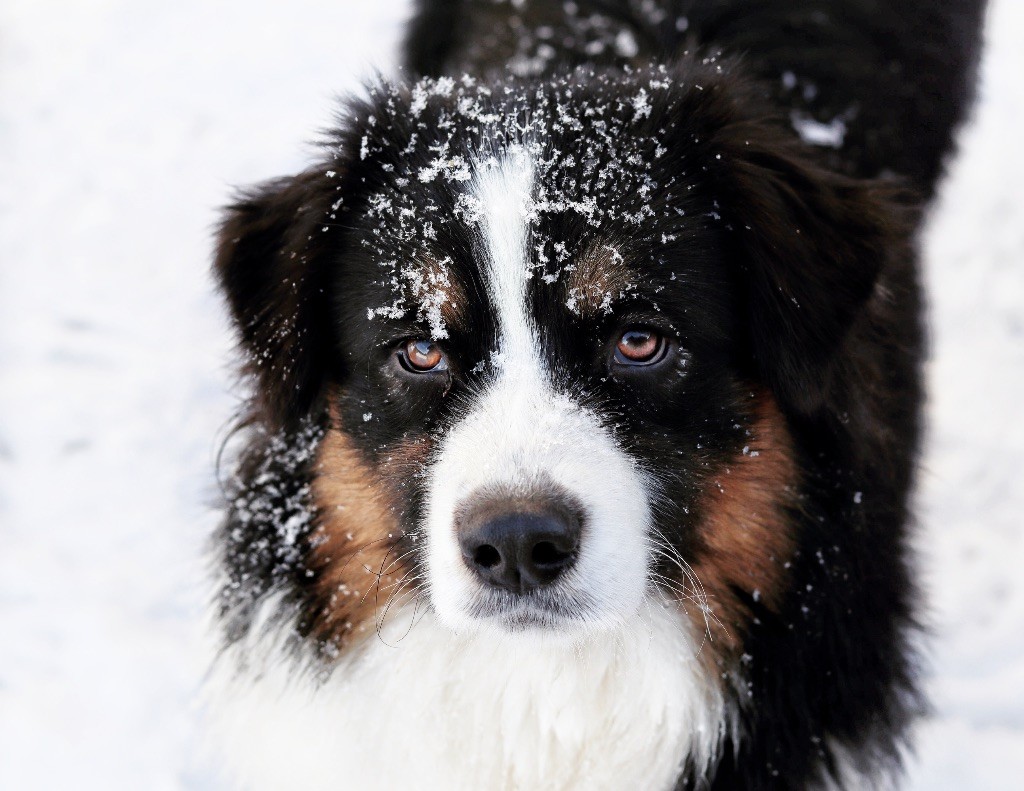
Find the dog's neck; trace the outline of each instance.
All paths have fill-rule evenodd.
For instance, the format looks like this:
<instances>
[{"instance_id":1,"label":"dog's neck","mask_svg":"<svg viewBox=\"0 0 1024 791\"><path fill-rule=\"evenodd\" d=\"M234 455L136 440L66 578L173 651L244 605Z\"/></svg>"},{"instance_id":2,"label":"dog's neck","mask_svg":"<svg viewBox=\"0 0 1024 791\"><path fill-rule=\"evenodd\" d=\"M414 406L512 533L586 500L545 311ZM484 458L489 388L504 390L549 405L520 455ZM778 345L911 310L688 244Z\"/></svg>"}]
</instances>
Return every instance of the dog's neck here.
<instances>
[{"instance_id":1,"label":"dog's neck","mask_svg":"<svg viewBox=\"0 0 1024 791\"><path fill-rule=\"evenodd\" d=\"M378 629L344 657L335 672L319 682L303 671L302 659L281 657L287 637L279 639L272 655L243 656L249 649L243 641L223 656L208 691L219 698L215 730L233 768L251 789L398 787L463 789L594 788L671 788L687 765L704 768L715 761L730 718L720 688L699 655L701 642L678 603L651 599L629 624L574 642L563 636L478 634L470 636L455 635L422 606L416 615L411 604L391 611Z\"/></svg>"}]
</instances>

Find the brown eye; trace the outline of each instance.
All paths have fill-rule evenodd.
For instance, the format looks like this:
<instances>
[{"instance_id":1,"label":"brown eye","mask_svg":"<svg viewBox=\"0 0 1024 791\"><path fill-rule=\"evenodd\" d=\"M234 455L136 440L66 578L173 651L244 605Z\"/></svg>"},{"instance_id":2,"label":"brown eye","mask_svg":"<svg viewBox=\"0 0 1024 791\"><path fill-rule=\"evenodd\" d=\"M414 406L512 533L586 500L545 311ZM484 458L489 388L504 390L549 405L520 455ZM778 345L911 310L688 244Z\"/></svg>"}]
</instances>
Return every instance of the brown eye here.
<instances>
[{"instance_id":1,"label":"brown eye","mask_svg":"<svg viewBox=\"0 0 1024 791\"><path fill-rule=\"evenodd\" d=\"M666 346L663 336L655 331L648 329L632 329L624 332L620 337L615 349L614 360L617 364L636 366L650 365L660 361L663 357Z\"/></svg>"},{"instance_id":2,"label":"brown eye","mask_svg":"<svg viewBox=\"0 0 1024 791\"><path fill-rule=\"evenodd\" d=\"M447 363L444 354L438 345L430 340L414 339L406 342L401 349L400 356L404 366L410 371L416 373L423 373L447 370Z\"/></svg>"}]
</instances>

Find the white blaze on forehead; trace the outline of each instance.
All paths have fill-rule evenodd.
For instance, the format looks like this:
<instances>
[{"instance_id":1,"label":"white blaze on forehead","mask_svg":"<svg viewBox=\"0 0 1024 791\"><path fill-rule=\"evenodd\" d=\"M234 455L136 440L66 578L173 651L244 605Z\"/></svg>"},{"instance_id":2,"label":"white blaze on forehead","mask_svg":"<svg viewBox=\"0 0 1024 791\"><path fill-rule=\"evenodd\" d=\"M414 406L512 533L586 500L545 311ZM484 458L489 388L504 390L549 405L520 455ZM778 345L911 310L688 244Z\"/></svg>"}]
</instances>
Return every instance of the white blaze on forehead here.
<instances>
[{"instance_id":1,"label":"white blaze on forehead","mask_svg":"<svg viewBox=\"0 0 1024 791\"><path fill-rule=\"evenodd\" d=\"M476 164L476 174L471 187L484 249L479 252L485 257L488 293L497 317L499 336L496 363L504 372L515 368L520 376L530 369L537 371L539 350L536 340L534 323L530 318L527 300L527 285L529 273L528 254L534 183L534 164L526 149L514 146L498 157Z\"/></svg>"}]
</instances>

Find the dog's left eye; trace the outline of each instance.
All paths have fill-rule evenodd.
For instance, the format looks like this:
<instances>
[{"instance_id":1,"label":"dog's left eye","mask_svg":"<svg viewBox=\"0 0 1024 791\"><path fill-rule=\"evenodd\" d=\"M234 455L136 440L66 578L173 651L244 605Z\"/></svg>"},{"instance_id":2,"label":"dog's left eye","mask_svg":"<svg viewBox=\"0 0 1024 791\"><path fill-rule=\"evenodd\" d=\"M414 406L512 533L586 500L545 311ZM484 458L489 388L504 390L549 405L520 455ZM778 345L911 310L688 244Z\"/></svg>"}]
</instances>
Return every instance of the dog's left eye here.
<instances>
[{"instance_id":1,"label":"dog's left eye","mask_svg":"<svg viewBox=\"0 0 1024 791\"><path fill-rule=\"evenodd\" d=\"M619 365L636 366L646 366L656 364L664 358L667 347L667 342L663 335L650 328L635 328L624 331L617 341L613 357L614 362Z\"/></svg>"},{"instance_id":2,"label":"dog's left eye","mask_svg":"<svg viewBox=\"0 0 1024 791\"><path fill-rule=\"evenodd\" d=\"M398 353L399 359L405 369L413 373L430 373L444 371L448 368L446 356L438 344L428 340L420 339L411 339L402 344Z\"/></svg>"}]
</instances>

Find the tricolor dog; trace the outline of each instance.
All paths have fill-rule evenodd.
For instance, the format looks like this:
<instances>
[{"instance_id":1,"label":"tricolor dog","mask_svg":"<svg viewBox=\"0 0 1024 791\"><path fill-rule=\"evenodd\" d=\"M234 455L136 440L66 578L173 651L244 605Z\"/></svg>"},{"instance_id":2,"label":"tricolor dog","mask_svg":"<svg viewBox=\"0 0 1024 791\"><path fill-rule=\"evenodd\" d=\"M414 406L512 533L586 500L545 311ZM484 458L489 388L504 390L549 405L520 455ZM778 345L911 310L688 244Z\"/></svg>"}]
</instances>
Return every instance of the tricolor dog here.
<instances>
[{"instance_id":1,"label":"tricolor dog","mask_svg":"<svg viewBox=\"0 0 1024 791\"><path fill-rule=\"evenodd\" d=\"M374 82L352 99L309 170L247 191L225 212L214 266L237 329L251 392L216 548L219 652L210 683L212 724L225 765L243 787L255 789L780 789L877 787L897 777L908 726L924 706L916 685L916 594L908 548L908 509L920 429L922 326L916 250L920 221L972 92L982 0L462 0L421 0L408 32L404 79Z\"/></svg>"}]
</instances>

